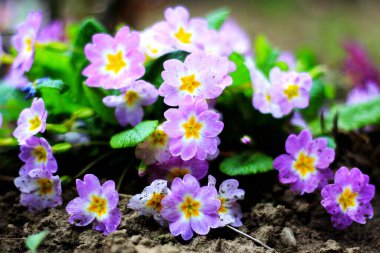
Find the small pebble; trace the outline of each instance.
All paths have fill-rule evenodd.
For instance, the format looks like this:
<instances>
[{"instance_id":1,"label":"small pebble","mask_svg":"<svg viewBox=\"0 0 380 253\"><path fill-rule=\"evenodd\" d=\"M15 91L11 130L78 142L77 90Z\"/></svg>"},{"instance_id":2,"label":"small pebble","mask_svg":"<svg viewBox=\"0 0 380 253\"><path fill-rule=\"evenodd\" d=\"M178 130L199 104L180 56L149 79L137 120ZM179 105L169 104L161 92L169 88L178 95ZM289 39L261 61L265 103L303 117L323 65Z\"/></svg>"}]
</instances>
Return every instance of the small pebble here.
<instances>
[{"instance_id":1,"label":"small pebble","mask_svg":"<svg viewBox=\"0 0 380 253\"><path fill-rule=\"evenodd\" d=\"M284 244L292 247L296 247L297 245L297 243L292 230L290 228L286 227L284 227L281 232L280 237L282 241Z\"/></svg>"}]
</instances>

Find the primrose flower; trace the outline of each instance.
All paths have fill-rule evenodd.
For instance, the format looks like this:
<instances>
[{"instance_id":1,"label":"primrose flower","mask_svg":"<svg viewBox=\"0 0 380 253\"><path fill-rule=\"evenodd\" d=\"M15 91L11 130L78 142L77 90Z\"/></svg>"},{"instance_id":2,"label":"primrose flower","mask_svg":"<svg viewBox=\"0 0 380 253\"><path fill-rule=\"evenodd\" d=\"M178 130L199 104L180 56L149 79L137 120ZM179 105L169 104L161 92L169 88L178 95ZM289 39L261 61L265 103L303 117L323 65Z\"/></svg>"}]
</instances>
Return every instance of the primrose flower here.
<instances>
[{"instance_id":1,"label":"primrose flower","mask_svg":"<svg viewBox=\"0 0 380 253\"><path fill-rule=\"evenodd\" d=\"M46 43L56 41L63 41L64 39L64 25L62 21L59 21L57 20L50 23L41 29L41 31L36 39L40 42Z\"/></svg>"},{"instance_id":2,"label":"primrose flower","mask_svg":"<svg viewBox=\"0 0 380 253\"><path fill-rule=\"evenodd\" d=\"M18 120L17 125L18 125L13 134L15 138L17 138L20 145L24 145L26 140L30 137L40 132L43 133L46 127L47 111L46 112L43 99L39 98L35 98L32 103L31 108L24 109L21 113Z\"/></svg>"},{"instance_id":3,"label":"primrose flower","mask_svg":"<svg viewBox=\"0 0 380 253\"><path fill-rule=\"evenodd\" d=\"M374 82L370 81L365 84L361 86L354 87L348 94L346 103L349 104L356 104L365 102L375 98L378 98L380 95L380 90L379 85Z\"/></svg>"},{"instance_id":4,"label":"primrose flower","mask_svg":"<svg viewBox=\"0 0 380 253\"><path fill-rule=\"evenodd\" d=\"M121 213L117 206L119 199L119 195L115 188L115 183L111 180L106 181L102 186L99 181L99 179L94 175L88 174L84 176L84 180L76 179L76 185L79 196L68 203L66 210L70 215L69 222L77 226L85 226L94 221L93 228L104 233L105 236L116 230L121 220Z\"/></svg>"},{"instance_id":5,"label":"primrose flower","mask_svg":"<svg viewBox=\"0 0 380 253\"><path fill-rule=\"evenodd\" d=\"M228 43L226 36L223 36L221 33L214 30L210 30L206 35L203 42L202 48L205 53L209 55L223 56L227 57L231 55L232 51L232 48Z\"/></svg>"},{"instance_id":6,"label":"primrose flower","mask_svg":"<svg viewBox=\"0 0 380 253\"><path fill-rule=\"evenodd\" d=\"M297 136L292 134L287 138L285 146L287 154L281 155L274 160L273 165L275 169L279 171L279 179L282 184L290 184L292 190L300 193L301 195L305 193L310 193L326 185L328 181L332 176L332 172L328 167L334 161L335 153L333 149L327 147L327 140L324 138L318 138L313 140L310 131L304 130Z\"/></svg>"},{"instance_id":7,"label":"primrose flower","mask_svg":"<svg viewBox=\"0 0 380 253\"><path fill-rule=\"evenodd\" d=\"M296 67L296 60L292 52L284 51L278 56L277 60L278 62L282 62L286 63L288 67L290 70L294 70Z\"/></svg>"},{"instance_id":8,"label":"primrose flower","mask_svg":"<svg viewBox=\"0 0 380 253\"><path fill-rule=\"evenodd\" d=\"M169 45L177 49L183 50L191 52L202 50L201 46L206 35L209 31L207 21L203 18L194 18L190 19L190 16L188 10L182 6L178 6L178 7L166 9L164 15L166 20L158 23L152 27L157 31L158 36L156 37L157 41L163 44Z\"/></svg>"},{"instance_id":9,"label":"primrose flower","mask_svg":"<svg viewBox=\"0 0 380 253\"><path fill-rule=\"evenodd\" d=\"M123 95L115 96L108 96L103 99L104 104L109 107L116 107L115 114L118 121L121 126L126 126L128 123L134 126L141 122L144 114L142 107L153 104L156 100L158 96L158 93L156 89L153 85L142 80L137 81L133 82L129 85L121 90Z\"/></svg>"},{"instance_id":10,"label":"primrose flower","mask_svg":"<svg viewBox=\"0 0 380 253\"><path fill-rule=\"evenodd\" d=\"M11 68L7 75L5 76L4 81L5 84L12 87L23 90L29 86L29 80L24 76L24 72L21 70L17 68Z\"/></svg>"},{"instance_id":11,"label":"primrose flower","mask_svg":"<svg viewBox=\"0 0 380 253\"><path fill-rule=\"evenodd\" d=\"M128 204L128 207L139 212L140 215L149 216L153 216L156 221L163 225L164 221L160 213L162 209L162 205L161 202L164 197L168 194L169 190L167 187L167 181L163 180L154 180L150 186L145 187L141 194L134 195L130 200Z\"/></svg>"},{"instance_id":12,"label":"primrose flower","mask_svg":"<svg viewBox=\"0 0 380 253\"><path fill-rule=\"evenodd\" d=\"M221 204L216 191L215 187L207 186L200 187L200 185L196 178L188 174L183 177L183 179L175 178L172 183L171 190L161 201L162 207L161 214L163 218L169 222L169 228L172 234L175 236L181 235L184 240L190 240L193 236L193 232L201 235L205 235L209 233L210 228L217 228L219 225L219 218L218 211Z\"/></svg>"},{"instance_id":13,"label":"primrose flower","mask_svg":"<svg viewBox=\"0 0 380 253\"><path fill-rule=\"evenodd\" d=\"M30 12L25 23L21 24L18 28L16 35L12 39L12 44L18 52L18 54L13 63L12 68L19 68L23 72L29 71L33 63L34 53L34 47L42 19L42 13L37 11L38 12Z\"/></svg>"},{"instance_id":14,"label":"primrose flower","mask_svg":"<svg viewBox=\"0 0 380 253\"><path fill-rule=\"evenodd\" d=\"M24 167L20 169L20 177L15 178L14 183L17 188L21 191L20 204L24 206L27 206L30 212L38 212L42 211L47 208L50 208L58 206L62 204L61 191L61 182L58 176L53 176L49 171L40 169L35 169L31 170Z\"/></svg>"},{"instance_id":15,"label":"primrose flower","mask_svg":"<svg viewBox=\"0 0 380 253\"><path fill-rule=\"evenodd\" d=\"M186 161L194 157L200 160L205 160L208 154L215 154L217 150L217 136L222 130L224 126L223 122L219 121L220 115L208 109L208 105L204 99L198 98L194 100L189 96L186 96L178 109L169 109L163 114L167 121L163 123L163 129L170 139L169 144L169 150L173 156L181 156L182 159Z\"/></svg>"},{"instance_id":16,"label":"primrose flower","mask_svg":"<svg viewBox=\"0 0 380 253\"><path fill-rule=\"evenodd\" d=\"M222 92L225 86L232 84L232 80L228 75L228 61L224 67L226 68L218 69L214 68L213 65L215 58L202 54L195 53L188 55L184 62L182 62L176 59L167 60L164 64L164 70L162 75L164 82L159 89L159 95L164 97L164 102L170 106L178 106L186 96L201 97L204 99L212 99L218 97ZM223 84L227 75L229 77L228 84Z\"/></svg>"},{"instance_id":17,"label":"primrose flower","mask_svg":"<svg viewBox=\"0 0 380 253\"><path fill-rule=\"evenodd\" d=\"M163 131L162 124L156 128L156 130L143 142L138 144L135 151L136 158L143 160L146 165L149 165L157 162L162 163L168 160L171 156L169 149L169 138L167 134Z\"/></svg>"},{"instance_id":18,"label":"primrose flower","mask_svg":"<svg viewBox=\"0 0 380 253\"><path fill-rule=\"evenodd\" d=\"M250 37L248 35L233 19L229 19L224 22L219 31L219 32L221 36L226 42L231 50L231 51L239 53L246 56L252 56L252 50Z\"/></svg>"},{"instance_id":19,"label":"primrose flower","mask_svg":"<svg viewBox=\"0 0 380 253\"><path fill-rule=\"evenodd\" d=\"M141 42L140 45L140 51L145 53L145 57L147 61L149 60L156 59L163 55L167 53L172 52L176 49L175 48L169 45L160 42L156 40L156 37L159 36L157 31L153 28L149 28L140 33Z\"/></svg>"},{"instance_id":20,"label":"primrose flower","mask_svg":"<svg viewBox=\"0 0 380 253\"><path fill-rule=\"evenodd\" d=\"M28 169L39 169L46 170L52 173L56 173L58 166L56 160L53 155L52 150L48 142L43 138L39 138L33 136L25 140L25 145L21 145L21 152L19 156L22 161L25 162L25 167Z\"/></svg>"},{"instance_id":21,"label":"primrose flower","mask_svg":"<svg viewBox=\"0 0 380 253\"><path fill-rule=\"evenodd\" d=\"M131 32L127 26L118 31L114 38L106 34L95 34L93 37L93 43L85 45L85 55L91 64L83 70L83 75L87 77L86 84L92 87L102 87L106 89L119 89L126 86L131 82L143 76L145 69L143 65L145 58L143 53L139 51L140 35L136 32Z\"/></svg>"},{"instance_id":22,"label":"primrose flower","mask_svg":"<svg viewBox=\"0 0 380 253\"><path fill-rule=\"evenodd\" d=\"M245 191L241 189L238 189L239 183L236 179L229 179L224 181L223 181L219 188L218 198L221 202L221 205L218 211L220 218L220 227L225 226L229 224L236 227L242 226L241 217L242 219L242 213L240 205L236 201L244 199ZM215 187L216 183L216 179L213 176L209 175L208 180L209 180L208 185L209 186Z\"/></svg>"},{"instance_id":23,"label":"primrose flower","mask_svg":"<svg viewBox=\"0 0 380 253\"><path fill-rule=\"evenodd\" d=\"M373 217L373 209L370 202L373 198L375 194L375 186L369 183L369 179L368 175L364 174L356 167L349 171L346 167L342 167L335 173L334 184L325 185L321 192L322 198L321 205L332 215L331 220L334 227L339 229L343 229L351 225L353 221L361 224L365 224L367 218L370 219Z\"/></svg>"},{"instance_id":24,"label":"primrose flower","mask_svg":"<svg viewBox=\"0 0 380 253\"><path fill-rule=\"evenodd\" d=\"M168 182L172 182L176 177L183 178L185 174L190 174L198 180L200 180L206 176L208 171L209 166L207 160L199 160L195 158L185 161L178 157L172 157L167 161L163 163L153 165L149 167L149 181L152 181L156 179L164 179L168 181Z\"/></svg>"}]
</instances>

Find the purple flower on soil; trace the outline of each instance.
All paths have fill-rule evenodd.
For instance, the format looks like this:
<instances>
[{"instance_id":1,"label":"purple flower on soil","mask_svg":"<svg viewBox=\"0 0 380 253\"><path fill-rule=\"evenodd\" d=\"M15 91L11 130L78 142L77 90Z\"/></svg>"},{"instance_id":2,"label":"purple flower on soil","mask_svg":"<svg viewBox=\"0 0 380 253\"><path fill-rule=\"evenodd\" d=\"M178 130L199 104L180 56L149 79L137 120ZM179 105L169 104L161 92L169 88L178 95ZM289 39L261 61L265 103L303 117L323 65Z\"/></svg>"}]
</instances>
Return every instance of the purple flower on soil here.
<instances>
[{"instance_id":1,"label":"purple flower on soil","mask_svg":"<svg viewBox=\"0 0 380 253\"><path fill-rule=\"evenodd\" d=\"M238 189L239 183L236 179L229 179L224 181L223 181L219 188L218 198L221 202L221 205L218 211L220 218L220 227L230 224L233 226L238 227L243 225L241 221L242 215L240 204L237 203L238 200L243 200L245 195L245 191L241 189ZM208 180L209 180L208 185L209 186L215 187L216 183L216 179L213 176L209 175Z\"/></svg>"},{"instance_id":2,"label":"purple flower on soil","mask_svg":"<svg viewBox=\"0 0 380 253\"><path fill-rule=\"evenodd\" d=\"M353 221L361 224L365 224L367 218L370 219L373 217L373 209L370 202L375 194L375 186L369 183L369 179L368 175L362 173L359 169L355 168L349 170L345 167L342 167L335 173L334 184L325 185L321 192L322 198L321 204L331 215L331 220L334 227L339 229L343 229L351 225Z\"/></svg>"},{"instance_id":3,"label":"purple flower on soil","mask_svg":"<svg viewBox=\"0 0 380 253\"><path fill-rule=\"evenodd\" d=\"M349 93L347 97L347 104L353 104L362 103L378 97L380 96L380 90L379 86L375 83L371 81L369 81L369 82L362 86L356 87L353 88Z\"/></svg>"},{"instance_id":4,"label":"purple flower on soil","mask_svg":"<svg viewBox=\"0 0 380 253\"><path fill-rule=\"evenodd\" d=\"M132 197L128 203L128 207L139 212L140 215L149 216L153 216L156 221L163 225L164 221L160 213L162 209L162 205L161 202L164 197L168 194L169 190L167 187L167 181L163 180L154 180L150 186L145 187L141 194L137 194Z\"/></svg>"},{"instance_id":5,"label":"purple flower on soil","mask_svg":"<svg viewBox=\"0 0 380 253\"><path fill-rule=\"evenodd\" d=\"M94 43L85 45L85 55L91 64L83 70L83 75L87 77L86 84L92 87L102 87L106 89L119 89L126 86L131 82L143 76L145 69L143 65L145 58L143 53L139 51L140 36L138 32L131 32L127 26L118 31L114 38L106 34L96 34L92 37Z\"/></svg>"},{"instance_id":6,"label":"purple flower on soil","mask_svg":"<svg viewBox=\"0 0 380 253\"><path fill-rule=\"evenodd\" d=\"M12 39L12 44L18 52L18 54L13 63L12 68L19 68L23 72L29 71L33 63L34 53L34 47L39 29L41 24L42 18L42 13L37 11L35 12L30 12L25 23L21 24L18 28L16 35Z\"/></svg>"},{"instance_id":7,"label":"purple flower on soil","mask_svg":"<svg viewBox=\"0 0 380 253\"><path fill-rule=\"evenodd\" d=\"M133 82L129 85L121 90L122 94L118 96L108 96L103 99L104 104L109 107L116 107L115 115L120 125L123 126L130 124L134 126L141 122L143 118L144 112L142 106L147 106L153 104L157 100L158 94L157 90L153 85L142 80L138 80Z\"/></svg>"},{"instance_id":8,"label":"purple flower on soil","mask_svg":"<svg viewBox=\"0 0 380 253\"><path fill-rule=\"evenodd\" d=\"M99 179L94 175L88 174L84 176L84 180L76 179L76 185L79 196L68 203L66 210L70 215L69 222L77 226L86 226L94 221L93 228L101 232L106 235L116 230L121 220L121 213L117 206L119 199L119 195L115 188L115 183L111 180L106 181L102 186L99 181Z\"/></svg>"},{"instance_id":9,"label":"purple flower on soil","mask_svg":"<svg viewBox=\"0 0 380 253\"><path fill-rule=\"evenodd\" d=\"M21 113L18 120L17 125L18 125L13 134L18 141L20 145L24 145L26 140L30 137L40 132L43 133L46 127L47 111L45 110L44 101L40 98L35 98L32 103L31 108L24 109Z\"/></svg>"},{"instance_id":10,"label":"purple flower on soil","mask_svg":"<svg viewBox=\"0 0 380 253\"><path fill-rule=\"evenodd\" d=\"M165 21L160 22L153 26L153 29L158 32L156 38L159 43L165 44L174 48L191 52L198 51L202 49L202 44L204 39L206 35L209 31L207 21L203 18L194 18L190 19L189 13L187 9L179 5L178 7L166 9L164 14L165 16Z\"/></svg>"},{"instance_id":11,"label":"purple flower on soil","mask_svg":"<svg viewBox=\"0 0 380 253\"><path fill-rule=\"evenodd\" d=\"M201 235L205 235L209 233L210 228L217 228L219 225L219 218L218 211L221 204L216 191L215 187L207 186L200 187L200 185L196 178L188 174L184 176L183 180L179 178L175 178L172 183L171 190L161 201L162 207L161 214L163 218L169 222L169 228L171 233L175 236L181 235L184 240L190 240L193 236L193 232Z\"/></svg>"},{"instance_id":12,"label":"purple flower on soil","mask_svg":"<svg viewBox=\"0 0 380 253\"><path fill-rule=\"evenodd\" d=\"M19 156L20 158L25 164L26 169L39 169L46 170L52 173L56 173L58 166L56 160L53 155L52 150L48 142L43 138L39 138L33 136L25 140L25 145L21 145L21 152Z\"/></svg>"},{"instance_id":13,"label":"purple flower on soil","mask_svg":"<svg viewBox=\"0 0 380 253\"><path fill-rule=\"evenodd\" d=\"M181 156L182 159L186 161L194 157L200 160L205 160L208 154L214 154L217 150L217 136L222 130L224 126L223 122L219 121L220 115L208 109L206 101L200 98L192 99L189 95L183 99L183 100L178 109L169 109L163 114L167 121L163 123L163 129L170 139L169 144L169 150L173 156Z\"/></svg>"},{"instance_id":14,"label":"purple flower on soil","mask_svg":"<svg viewBox=\"0 0 380 253\"><path fill-rule=\"evenodd\" d=\"M64 40L64 25L62 21L53 21L41 29L41 30L37 38L38 42L49 43L47 42L62 41Z\"/></svg>"},{"instance_id":15,"label":"purple flower on soil","mask_svg":"<svg viewBox=\"0 0 380 253\"><path fill-rule=\"evenodd\" d=\"M251 42L250 38L246 32L232 19L228 19L228 20L224 22L219 32L221 35L227 42L232 51L239 53L246 56L250 56L253 54L252 51Z\"/></svg>"},{"instance_id":16,"label":"purple flower on soil","mask_svg":"<svg viewBox=\"0 0 380 253\"><path fill-rule=\"evenodd\" d=\"M304 129L298 136L293 134L288 137L286 141L285 147L287 154L282 154L275 159L273 163L274 168L279 171L279 179L282 184L290 184L292 190L300 193L301 195L305 193L310 193L314 191L318 188L321 188L327 184L329 179L332 178L332 171L328 168L335 158L335 151L331 148L327 148L327 140L324 138L318 138L313 140L310 131Z\"/></svg>"},{"instance_id":17,"label":"purple flower on soil","mask_svg":"<svg viewBox=\"0 0 380 253\"><path fill-rule=\"evenodd\" d=\"M149 167L149 181L152 181L156 179L164 179L168 181L168 182L172 182L176 177L183 178L186 174L190 174L198 180L200 180L206 176L208 171L209 166L207 160L200 160L193 158L187 161L182 160L180 157L172 157L167 161L163 163L153 165Z\"/></svg>"},{"instance_id":18,"label":"purple flower on soil","mask_svg":"<svg viewBox=\"0 0 380 253\"><path fill-rule=\"evenodd\" d=\"M31 170L24 167L20 169L20 177L17 177L14 181L16 187L21 191L20 204L24 206L27 206L30 212L38 212L42 211L47 208L50 208L58 206L62 204L61 191L61 182L58 176L53 176L49 171L40 169L35 169Z\"/></svg>"},{"instance_id":19,"label":"purple flower on soil","mask_svg":"<svg viewBox=\"0 0 380 253\"><path fill-rule=\"evenodd\" d=\"M162 163L168 160L171 156L169 149L169 138L167 134L163 130L161 125L156 128L156 130L143 142L138 144L135 151L135 154L137 158L142 160L147 165L153 164L157 162Z\"/></svg>"},{"instance_id":20,"label":"purple flower on soil","mask_svg":"<svg viewBox=\"0 0 380 253\"><path fill-rule=\"evenodd\" d=\"M164 70L162 74L164 82L159 89L159 95L164 97L164 102L170 106L178 106L186 96L199 97L206 99L212 99L218 97L222 92L224 88L232 83L232 79L228 75L228 59L224 66L223 63L218 65L222 65L220 69L212 66L216 62L216 58L208 56L204 54L195 53L188 55L184 62L182 62L176 59L167 60L164 64ZM225 78L229 79L227 84L225 84Z\"/></svg>"}]
</instances>

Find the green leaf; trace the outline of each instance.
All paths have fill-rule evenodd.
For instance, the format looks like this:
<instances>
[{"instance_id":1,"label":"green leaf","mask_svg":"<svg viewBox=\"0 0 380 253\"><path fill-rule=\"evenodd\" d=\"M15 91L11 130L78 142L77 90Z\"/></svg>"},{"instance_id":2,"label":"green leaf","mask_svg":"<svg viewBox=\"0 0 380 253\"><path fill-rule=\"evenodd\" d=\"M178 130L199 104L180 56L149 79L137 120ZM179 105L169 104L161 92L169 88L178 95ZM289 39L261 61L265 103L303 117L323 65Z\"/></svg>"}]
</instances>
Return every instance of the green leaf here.
<instances>
[{"instance_id":1,"label":"green leaf","mask_svg":"<svg viewBox=\"0 0 380 253\"><path fill-rule=\"evenodd\" d=\"M67 151L71 150L72 146L72 144L70 143L64 142L66 143L59 143L52 146L52 150L54 154L67 152Z\"/></svg>"},{"instance_id":2,"label":"green leaf","mask_svg":"<svg viewBox=\"0 0 380 253\"><path fill-rule=\"evenodd\" d=\"M220 171L230 176L247 175L262 173L273 170L273 159L270 157L262 153L250 153L246 152L241 154L240 154L224 159L220 165Z\"/></svg>"},{"instance_id":3,"label":"green leaf","mask_svg":"<svg viewBox=\"0 0 380 253\"><path fill-rule=\"evenodd\" d=\"M216 30L218 31L226 20L227 20L230 14L230 10L227 8L220 8L206 15L206 19L208 23L209 28L212 29Z\"/></svg>"},{"instance_id":4,"label":"green leaf","mask_svg":"<svg viewBox=\"0 0 380 253\"><path fill-rule=\"evenodd\" d=\"M241 54L234 52L229 57L230 60L235 63L236 67L236 70L230 74L233 80L233 85L236 86L247 84L251 85L251 81L250 72L248 68L245 63L245 58Z\"/></svg>"},{"instance_id":5,"label":"green leaf","mask_svg":"<svg viewBox=\"0 0 380 253\"><path fill-rule=\"evenodd\" d=\"M55 80L48 78L42 78L44 79L40 79L36 80L36 90L39 91L42 89L48 88L49 89L57 89L60 93L64 93L68 88L68 86L64 84L62 80Z\"/></svg>"},{"instance_id":6,"label":"green leaf","mask_svg":"<svg viewBox=\"0 0 380 253\"><path fill-rule=\"evenodd\" d=\"M20 91L11 86L7 85L6 84L0 81L0 113L2 114L3 118L4 124L7 124L18 119L19 115L23 109L29 107L31 103L29 102L31 101L26 101L24 98L24 94Z\"/></svg>"},{"instance_id":7,"label":"green leaf","mask_svg":"<svg viewBox=\"0 0 380 253\"><path fill-rule=\"evenodd\" d=\"M278 49L273 48L269 41L267 40L265 36L260 35L256 38L255 42L256 64L257 68L261 70L266 76L268 76L270 71L275 65L280 52Z\"/></svg>"},{"instance_id":8,"label":"green leaf","mask_svg":"<svg viewBox=\"0 0 380 253\"><path fill-rule=\"evenodd\" d=\"M305 48L301 49L299 49L296 53L296 60L297 58L296 68L298 72L308 71L309 70L316 66L317 62L315 53L312 50Z\"/></svg>"},{"instance_id":9,"label":"green leaf","mask_svg":"<svg viewBox=\"0 0 380 253\"><path fill-rule=\"evenodd\" d=\"M144 121L140 123L133 128L122 132L113 136L111 139L110 144L112 148L122 148L135 147L138 143L142 142L148 137L152 134L158 125L158 121L156 120L152 120L154 121Z\"/></svg>"},{"instance_id":10,"label":"green leaf","mask_svg":"<svg viewBox=\"0 0 380 253\"><path fill-rule=\"evenodd\" d=\"M30 250L31 253L35 253L42 242L45 238L49 232L45 230L46 231L39 232L39 233L28 236L25 243L26 243L26 247Z\"/></svg>"},{"instance_id":11,"label":"green leaf","mask_svg":"<svg viewBox=\"0 0 380 253\"><path fill-rule=\"evenodd\" d=\"M69 130L69 128L64 124L52 124L48 123L47 125L46 123L46 131L59 134L63 134L68 132Z\"/></svg>"},{"instance_id":12,"label":"green leaf","mask_svg":"<svg viewBox=\"0 0 380 253\"><path fill-rule=\"evenodd\" d=\"M73 112L73 117L79 119L83 119L91 117L94 115L94 111L90 108L82 107L84 108L81 108Z\"/></svg>"}]
</instances>

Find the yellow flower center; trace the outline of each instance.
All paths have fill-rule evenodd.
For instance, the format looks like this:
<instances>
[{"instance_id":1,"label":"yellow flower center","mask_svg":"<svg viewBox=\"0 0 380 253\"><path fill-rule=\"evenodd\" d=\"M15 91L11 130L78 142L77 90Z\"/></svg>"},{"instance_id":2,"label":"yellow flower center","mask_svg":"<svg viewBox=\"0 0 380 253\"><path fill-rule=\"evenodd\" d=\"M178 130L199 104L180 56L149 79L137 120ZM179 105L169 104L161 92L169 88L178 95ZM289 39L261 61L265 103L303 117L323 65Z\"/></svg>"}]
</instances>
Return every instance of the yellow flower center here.
<instances>
[{"instance_id":1,"label":"yellow flower center","mask_svg":"<svg viewBox=\"0 0 380 253\"><path fill-rule=\"evenodd\" d=\"M124 61L123 56L121 51L120 51L115 54L109 54L107 55L108 63L105 69L108 71L112 71L116 74L117 74L121 71L120 70L127 66L127 63Z\"/></svg>"},{"instance_id":2,"label":"yellow flower center","mask_svg":"<svg viewBox=\"0 0 380 253\"><path fill-rule=\"evenodd\" d=\"M191 75L182 77L181 80L182 83L180 87L178 88L182 91L186 91L190 93L192 93L202 84L196 80L194 74Z\"/></svg>"},{"instance_id":3,"label":"yellow flower center","mask_svg":"<svg viewBox=\"0 0 380 253\"><path fill-rule=\"evenodd\" d=\"M304 177L310 173L313 173L315 170L314 164L315 158L307 156L304 152L301 152L297 160L294 165L294 168L300 173L302 177Z\"/></svg>"},{"instance_id":4,"label":"yellow flower center","mask_svg":"<svg viewBox=\"0 0 380 253\"><path fill-rule=\"evenodd\" d=\"M139 97L139 94L136 92L132 90L126 92L124 97L127 104L127 105L131 106L134 105L134 104Z\"/></svg>"},{"instance_id":5,"label":"yellow flower center","mask_svg":"<svg viewBox=\"0 0 380 253\"><path fill-rule=\"evenodd\" d=\"M27 38L25 41L26 46L26 50L27 52L31 52L32 50L32 39L31 38Z\"/></svg>"},{"instance_id":6,"label":"yellow flower center","mask_svg":"<svg viewBox=\"0 0 380 253\"><path fill-rule=\"evenodd\" d=\"M158 129L151 134L150 139L151 143L155 146L162 146L166 145L168 138L167 134L162 130Z\"/></svg>"},{"instance_id":7,"label":"yellow flower center","mask_svg":"<svg viewBox=\"0 0 380 253\"><path fill-rule=\"evenodd\" d=\"M226 213L227 211L226 207L225 206L225 200L226 202L225 198L219 197L220 202L221 200L221 205L218 211L218 213Z\"/></svg>"},{"instance_id":8,"label":"yellow flower center","mask_svg":"<svg viewBox=\"0 0 380 253\"><path fill-rule=\"evenodd\" d=\"M198 139L199 137L199 133L202 128L202 124L196 121L195 117L193 116L191 116L189 120L185 123L184 122L183 127L185 131L185 137L188 139L194 137L192 138Z\"/></svg>"},{"instance_id":9,"label":"yellow flower center","mask_svg":"<svg viewBox=\"0 0 380 253\"><path fill-rule=\"evenodd\" d=\"M158 193L155 192L149 200L147 201L146 206L151 208L155 210L155 211L159 213L161 211L162 207L161 203L162 199L166 196L164 194Z\"/></svg>"},{"instance_id":10,"label":"yellow flower center","mask_svg":"<svg viewBox=\"0 0 380 253\"><path fill-rule=\"evenodd\" d=\"M298 85L294 84L290 84L285 90L284 93L287 97L289 101L290 100L294 98L299 96L299 89Z\"/></svg>"},{"instance_id":11,"label":"yellow flower center","mask_svg":"<svg viewBox=\"0 0 380 253\"><path fill-rule=\"evenodd\" d=\"M37 184L39 188L39 195L44 195L51 194L53 191L53 181L51 179L45 178L41 178L37 180Z\"/></svg>"},{"instance_id":12,"label":"yellow flower center","mask_svg":"<svg viewBox=\"0 0 380 253\"><path fill-rule=\"evenodd\" d=\"M196 217L200 215L200 206L201 206L200 202L196 200L189 196L186 196L182 203L180 205L180 209L184 214L186 218L186 219L190 219L192 217Z\"/></svg>"},{"instance_id":13,"label":"yellow flower center","mask_svg":"<svg viewBox=\"0 0 380 253\"><path fill-rule=\"evenodd\" d=\"M192 35L191 33L185 31L183 27L181 26L177 32L175 33L175 37L181 42L185 44L189 44L191 43L191 39Z\"/></svg>"},{"instance_id":14,"label":"yellow flower center","mask_svg":"<svg viewBox=\"0 0 380 253\"><path fill-rule=\"evenodd\" d=\"M345 188L344 190L339 197L338 200L339 203L344 212L346 212L348 208L355 207L356 205L356 198L358 194L358 193L353 192L350 188Z\"/></svg>"},{"instance_id":15,"label":"yellow flower center","mask_svg":"<svg viewBox=\"0 0 380 253\"><path fill-rule=\"evenodd\" d=\"M267 93L265 97L267 102L270 102L271 100L271 96Z\"/></svg>"},{"instance_id":16,"label":"yellow flower center","mask_svg":"<svg viewBox=\"0 0 380 253\"><path fill-rule=\"evenodd\" d=\"M190 173L189 169L185 168L177 167L175 167L171 169L168 175L169 176L167 176L170 181L174 180L174 178L178 177L183 178L183 176Z\"/></svg>"},{"instance_id":17,"label":"yellow flower center","mask_svg":"<svg viewBox=\"0 0 380 253\"><path fill-rule=\"evenodd\" d=\"M42 124L42 122L38 115L35 115L35 117L29 120L30 126L30 131L34 131L38 129Z\"/></svg>"},{"instance_id":18,"label":"yellow flower center","mask_svg":"<svg viewBox=\"0 0 380 253\"><path fill-rule=\"evenodd\" d=\"M107 200L104 198L98 196L92 195L91 201L89 205L87 210L90 212L95 213L99 218L107 213Z\"/></svg>"},{"instance_id":19,"label":"yellow flower center","mask_svg":"<svg viewBox=\"0 0 380 253\"><path fill-rule=\"evenodd\" d=\"M42 162L44 162L44 164L47 160L47 153L46 149L42 146L37 146L31 151L33 156L37 159L37 161L41 163Z\"/></svg>"}]
</instances>

